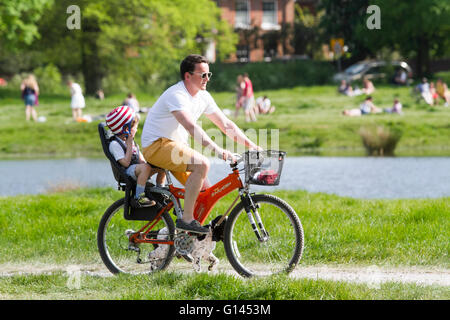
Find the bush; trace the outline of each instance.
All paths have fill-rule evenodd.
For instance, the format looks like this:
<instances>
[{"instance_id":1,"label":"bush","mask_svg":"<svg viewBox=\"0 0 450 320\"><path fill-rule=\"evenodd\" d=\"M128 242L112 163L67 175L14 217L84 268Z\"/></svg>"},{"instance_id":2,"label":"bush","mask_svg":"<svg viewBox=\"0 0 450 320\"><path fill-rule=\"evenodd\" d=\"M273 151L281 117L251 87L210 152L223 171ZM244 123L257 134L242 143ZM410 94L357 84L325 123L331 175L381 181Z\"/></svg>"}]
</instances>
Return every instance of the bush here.
<instances>
[{"instance_id":1,"label":"bush","mask_svg":"<svg viewBox=\"0 0 450 320\"><path fill-rule=\"evenodd\" d=\"M62 93L67 91L62 82L62 77L57 67L53 64L49 64L43 67L36 68L33 72L38 82L39 87L41 93Z\"/></svg>"},{"instance_id":2,"label":"bush","mask_svg":"<svg viewBox=\"0 0 450 320\"><path fill-rule=\"evenodd\" d=\"M378 126L374 127L362 127L359 132L364 146L368 156L394 156L394 151L401 137L401 131L387 128L382 126Z\"/></svg>"},{"instance_id":3,"label":"bush","mask_svg":"<svg viewBox=\"0 0 450 320\"><path fill-rule=\"evenodd\" d=\"M269 90L283 88L289 88L302 85L321 85L329 83L334 72L333 66L329 62L325 62L309 60L295 60L291 61L273 61L269 63L265 62L257 62L244 64L240 63L219 63L211 64L210 68L213 73L213 77L211 81L208 85L208 90L213 91L234 91L236 83L236 79L239 74L248 73L253 85L254 90Z\"/></svg>"}]
</instances>

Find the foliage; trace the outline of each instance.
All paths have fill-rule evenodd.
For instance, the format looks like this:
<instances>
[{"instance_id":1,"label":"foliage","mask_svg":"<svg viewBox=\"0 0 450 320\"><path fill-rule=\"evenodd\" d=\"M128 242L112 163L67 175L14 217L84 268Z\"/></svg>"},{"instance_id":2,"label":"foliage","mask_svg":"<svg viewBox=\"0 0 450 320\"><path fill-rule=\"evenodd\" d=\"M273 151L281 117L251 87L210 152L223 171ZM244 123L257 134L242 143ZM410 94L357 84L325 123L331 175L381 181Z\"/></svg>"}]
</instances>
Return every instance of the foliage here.
<instances>
[{"instance_id":1,"label":"foliage","mask_svg":"<svg viewBox=\"0 0 450 320\"><path fill-rule=\"evenodd\" d=\"M362 127L359 131L363 144L366 149L367 154L370 156L393 156L395 148L397 145L401 137L401 132L397 130L392 130L388 128L381 126L373 126L369 127Z\"/></svg>"},{"instance_id":2,"label":"foliage","mask_svg":"<svg viewBox=\"0 0 450 320\"><path fill-rule=\"evenodd\" d=\"M236 39L228 25L220 19L220 11L212 1L206 0L170 0L136 0L123 2L119 0L85 1L77 2L81 9L81 30L68 30L65 26L67 15L60 14L73 1L61 0L49 9L45 17L40 24L40 29L47 34L45 41L36 45L46 52L47 59L62 69L71 72L81 69L84 76L87 94L94 92L102 85L107 93L114 90L127 91L142 88L158 90L178 78L178 64L187 54L197 52L201 54L209 42L214 41L218 44L219 58L224 58L233 50ZM101 84L104 77L106 88Z\"/></svg>"},{"instance_id":3,"label":"foliage","mask_svg":"<svg viewBox=\"0 0 450 320\"><path fill-rule=\"evenodd\" d=\"M377 30L368 30L364 24L359 24L356 29L355 37L374 52L378 51L384 47L388 47L392 50L397 50L406 57L417 57L418 63L416 70L419 77L425 73L430 73L428 64L431 57L450 56L450 40L449 36L450 28L450 4L448 1L432 0L423 0L415 1L413 6L409 0L394 1L386 0L379 0L375 1L371 1L370 5L379 5L381 13L381 29Z\"/></svg>"},{"instance_id":4,"label":"foliage","mask_svg":"<svg viewBox=\"0 0 450 320\"><path fill-rule=\"evenodd\" d=\"M320 50L321 41L323 37L323 31L320 25L320 21L323 19L324 13L323 9L315 14L310 13L308 9L302 9L298 2L295 6L296 12L294 26L294 34L291 40L291 44L294 48L295 55L307 55L311 58L321 57L318 53Z\"/></svg>"},{"instance_id":5,"label":"foliage","mask_svg":"<svg viewBox=\"0 0 450 320\"><path fill-rule=\"evenodd\" d=\"M23 44L29 45L35 39L40 37L36 23L41 17L45 8L46 8L53 4L53 0L36 0L32 1L26 0L17 0L13 1L9 0L0 0L0 37L3 43L0 44L14 49Z\"/></svg>"},{"instance_id":6,"label":"foliage","mask_svg":"<svg viewBox=\"0 0 450 320\"><path fill-rule=\"evenodd\" d=\"M289 88L301 85L316 85L328 83L333 73L333 68L328 62L324 62L309 60L275 61L269 63L265 62L258 62L243 64L224 64L218 63L212 64L210 68L214 75L209 85L209 90L216 91L234 91L237 75L242 74L245 72L249 74L253 84L254 90L268 90L282 88Z\"/></svg>"},{"instance_id":7,"label":"foliage","mask_svg":"<svg viewBox=\"0 0 450 320\"><path fill-rule=\"evenodd\" d=\"M369 0L355 0L351 1L343 0L324 0L320 2L319 8L325 12L320 22L320 27L324 29L324 36L322 40L327 43L333 38L343 38L349 49L348 50L351 55L350 60L354 62L363 59L369 55L374 55L360 38L356 36L355 30L360 26L366 26L366 9L369 4Z\"/></svg>"},{"instance_id":8,"label":"foliage","mask_svg":"<svg viewBox=\"0 0 450 320\"><path fill-rule=\"evenodd\" d=\"M352 62L361 60L367 57L374 57L387 47L391 52L398 51L404 56L410 58L417 58L416 75L420 77L425 73L430 73L429 62L432 57L450 56L450 40L448 36L450 29L448 21L450 21L450 5L449 1L431 0L421 0L412 2L407 0L396 1L386 0L376 0L372 1L364 0L349 1L345 0L323 0L320 7L326 12L320 24L326 31L327 37L342 37L349 48ZM381 29L368 30L366 22L369 17L366 11L369 5L377 5L380 9Z\"/></svg>"},{"instance_id":9,"label":"foliage","mask_svg":"<svg viewBox=\"0 0 450 320\"><path fill-rule=\"evenodd\" d=\"M47 66L41 67L36 68L33 72L38 82L40 88L43 92L50 93L60 93L63 91L62 80L61 74L56 66L52 64L48 64Z\"/></svg>"}]
</instances>

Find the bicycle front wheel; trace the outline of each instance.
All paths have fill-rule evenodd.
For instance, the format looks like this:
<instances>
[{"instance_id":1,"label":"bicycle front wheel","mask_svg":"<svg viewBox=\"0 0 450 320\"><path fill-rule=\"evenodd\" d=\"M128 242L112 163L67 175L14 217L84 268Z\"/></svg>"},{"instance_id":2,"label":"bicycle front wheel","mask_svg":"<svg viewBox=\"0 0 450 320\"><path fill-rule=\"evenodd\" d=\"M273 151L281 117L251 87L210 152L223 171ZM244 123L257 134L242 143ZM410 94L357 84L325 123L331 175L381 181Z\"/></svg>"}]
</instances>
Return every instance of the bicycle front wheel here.
<instances>
[{"instance_id":1,"label":"bicycle front wheel","mask_svg":"<svg viewBox=\"0 0 450 320\"><path fill-rule=\"evenodd\" d=\"M149 222L143 221L134 221L124 219L123 213L124 199L122 198L111 205L104 214L100 222L97 235L97 242L100 255L107 268L113 273L142 274L164 269L168 267L173 257L175 249L173 245L156 245L149 243L135 243L131 241L132 235L136 233ZM174 222L166 211L159 221L146 236L147 239L162 239L166 240L174 236L175 230Z\"/></svg>"},{"instance_id":2,"label":"bicycle front wheel","mask_svg":"<svg viewBox=\"0 0 450 320\"><path fill-rule=\"evenodd\" d=\"M241 276L248 277L281 273L289 273L295 268L302 256L304 239L302 225L297 215L291 206L281 199L271 195L260 194L251 196L256 208L247 213L243 202L239 203L230 214L225 227L224 246L228 259L233 267ZM257 227L258 237L252 225L252 220Z\"/></svg>"}]
</instances>

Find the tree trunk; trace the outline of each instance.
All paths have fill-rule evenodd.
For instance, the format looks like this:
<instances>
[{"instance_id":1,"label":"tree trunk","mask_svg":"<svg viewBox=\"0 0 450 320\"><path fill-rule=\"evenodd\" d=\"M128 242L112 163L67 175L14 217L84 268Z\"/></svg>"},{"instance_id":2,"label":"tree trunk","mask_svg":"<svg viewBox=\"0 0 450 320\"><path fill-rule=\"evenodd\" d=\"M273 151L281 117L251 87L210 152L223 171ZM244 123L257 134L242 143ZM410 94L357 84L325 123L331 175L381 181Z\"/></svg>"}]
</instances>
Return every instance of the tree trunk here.
<instances>
[{"instance_id":1,"label":"tree trunk","mask_svg":"<svg viewBox=\"0 0 450 320\"><path fill-rule=\"evenodd\" d=\"M82 71L84 79L86 91L86 95L95 95L98 89L101 89L103 74L103 67L100 59L98 53L97 39L100 32L100 30L96 21L86 19L83 22L83 27L81 40L82 60Z\"/></svg>"},{"instance_id":2,"label":"tree trunk","mask_svg":"<svg viewBox=\"0 0 450 320\"><path fill-rule=\"evenodd\" d=\"M426 36L423 35L418 37L417 42L418 47L417 54L417 60L416 65L417 73L417 77L421 78L425 76L429 76L431 72L430 67L430 59L429 46L429 42Z\"/></svg>"}]
</instances>

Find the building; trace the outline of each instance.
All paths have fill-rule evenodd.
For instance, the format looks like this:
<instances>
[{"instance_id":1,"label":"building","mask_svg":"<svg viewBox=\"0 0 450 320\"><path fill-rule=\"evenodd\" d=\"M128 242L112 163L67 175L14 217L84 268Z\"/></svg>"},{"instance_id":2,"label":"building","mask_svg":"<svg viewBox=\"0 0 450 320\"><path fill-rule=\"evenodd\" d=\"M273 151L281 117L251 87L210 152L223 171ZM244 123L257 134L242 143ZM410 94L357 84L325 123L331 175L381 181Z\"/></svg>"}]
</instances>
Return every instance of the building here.
<instances>
[{"instance_id":1,"label":"building","mask_svg":"<svg viewBox=\"0 0 450 320\"><path fill-rule=\"evenodd\" d=\"M231 57L230 61L241 61L241 62L270 60L275 57L280 58L290 56L293 52L288 40L289 34L287 31L293 25L295 15L294 0L216 0L217 5L221 10L221 15L222 19L227 20L235 29L239 36L239 40L236 53Z\"/></svg>"}]
</instances>

